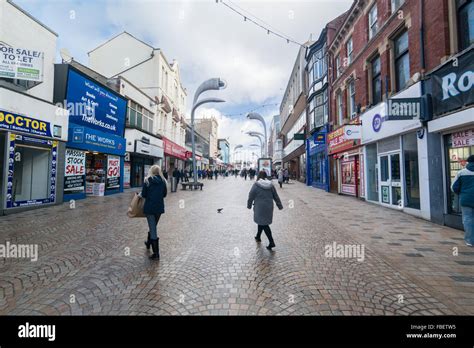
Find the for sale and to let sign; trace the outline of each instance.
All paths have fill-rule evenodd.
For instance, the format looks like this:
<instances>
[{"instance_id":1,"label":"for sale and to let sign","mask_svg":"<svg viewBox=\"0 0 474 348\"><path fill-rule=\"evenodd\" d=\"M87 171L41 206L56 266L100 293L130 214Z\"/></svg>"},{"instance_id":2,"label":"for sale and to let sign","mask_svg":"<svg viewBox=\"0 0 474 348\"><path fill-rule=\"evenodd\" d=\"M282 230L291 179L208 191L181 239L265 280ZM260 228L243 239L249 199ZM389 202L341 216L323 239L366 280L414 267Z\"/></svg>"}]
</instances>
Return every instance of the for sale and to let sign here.
<instances>
[{"instance_id":1,"label":"for sale and to let sign","mask_svg":"<svg viewBox=\"0 0 474 348\"><path fill-rule=\"evenodd\" d=\"M44 53L36 50L7 46L0 43L0 77L15 79L27 80L41 82L43 78Z\"/></svg>"}]
</instances>

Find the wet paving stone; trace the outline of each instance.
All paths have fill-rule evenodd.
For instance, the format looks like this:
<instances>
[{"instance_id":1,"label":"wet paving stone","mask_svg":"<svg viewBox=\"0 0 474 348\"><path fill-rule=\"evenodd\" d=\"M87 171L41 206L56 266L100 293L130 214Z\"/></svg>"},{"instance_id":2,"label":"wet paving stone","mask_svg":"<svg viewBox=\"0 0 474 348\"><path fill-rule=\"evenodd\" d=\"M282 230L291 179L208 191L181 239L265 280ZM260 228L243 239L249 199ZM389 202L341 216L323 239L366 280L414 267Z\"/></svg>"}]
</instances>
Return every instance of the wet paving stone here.
<instances>
[{"instance_id":1,"label":"wet paving stone","mask_svg":"<svg viewBox=\"0 0 474 348\"><path fill-rule=\"evenodd\" d=\"M246 208L247 195L253 183L239 178L228 178L205 182L204 191L181 191L170 193L166 199L166 213L161 217L158 227L161 261L151 261L143 243L148 230L145 218L129 219L125 213L135 190L128 190L121 194L76 201L76 209L69 209L69 203L0 218L0 245L6 241L38 244L38 260L0 259L0 315L30 314L35 315L231 315L417 315L424 312L430 315L474 314L474 297L469 274L472 255L461 241L453 243L461 249L455 258L450 247L440 247L446 239L460 236L462 232L432 224L399 212L343 196L334 195L296 183L277 190L284 205L283 211L275 209L272 227L276 245L273 251L266 250L267 238L262 234L262 243L256 243L254 237L256 230L251 211ZM344 247L364 247L364 255L328 255L327 251L335 244ZM437 230L422 239L426 248L416 248L415 239L397 239L405 231L422 234L423 229ZM455 275L439 282L440 266L444 273ZM405 306L397 303L400 293L407 299ZM76 297L76 305L68 302L71 295ZM431 251L424 256L412 250ZM224 208L221 214L216 213L217 208Z\"/></svg>"}]
</instances>

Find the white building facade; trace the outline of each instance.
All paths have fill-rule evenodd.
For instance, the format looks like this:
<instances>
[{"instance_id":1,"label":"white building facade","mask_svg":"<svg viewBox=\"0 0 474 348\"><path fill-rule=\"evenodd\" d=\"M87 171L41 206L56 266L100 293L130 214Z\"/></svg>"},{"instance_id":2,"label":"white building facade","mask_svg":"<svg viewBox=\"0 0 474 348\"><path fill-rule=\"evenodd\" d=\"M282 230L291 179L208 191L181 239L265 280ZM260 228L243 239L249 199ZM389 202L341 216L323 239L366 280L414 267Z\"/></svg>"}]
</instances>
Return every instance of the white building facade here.
<instances>
[{"instance_id":1,"label":"white building facade","mask_svg":"<svg viewBox=\"0 0 474 348\"><path fill-rule=\"evenodd\" d=\"M54 70L54 62L56 51L57 34L11 2L2 0L0 4L0 52L2 56L2 64L0 71L0 215L12 212L60 203L63 201L62 188L64 181L64 159L65 145L68 135L68 111L53 104Z\"/></svg>"},{"instance_id":2,"label":"white building facade","mask_svg":"<svg viewBox=\"0 0 474 348\"><path fill-rule=\"evenodd\" d=\"M125 79L150 98L156 105L156 112L153 117L151 133L163 139L164 152L163 168L171 172L174 168L183 169L186 160L185 133L186 126L185 115L187 93L181 82L178 62L174 60L170 63L164 55L162 50L154 47L136 38L127 32L123 32L88 53L90 67L109 78L121 77Z\"/></svg>"}]
</instances>

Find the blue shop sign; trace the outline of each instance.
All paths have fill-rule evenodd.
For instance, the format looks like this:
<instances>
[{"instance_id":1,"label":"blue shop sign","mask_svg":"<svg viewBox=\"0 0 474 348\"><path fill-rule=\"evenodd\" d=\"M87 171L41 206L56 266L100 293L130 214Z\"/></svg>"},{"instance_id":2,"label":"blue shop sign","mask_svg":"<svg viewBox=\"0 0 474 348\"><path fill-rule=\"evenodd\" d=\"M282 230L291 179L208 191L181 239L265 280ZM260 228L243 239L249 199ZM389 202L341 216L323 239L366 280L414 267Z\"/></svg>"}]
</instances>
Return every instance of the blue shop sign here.
<instances>
[{"instance_id":1,"label":"blue shop sign","mask_svg":"<svg viewBox=\"0 0 474 348\"><path fill-rule=\"evenodd\" d=\"M98 131L97 130L70 123L69 130L69 140L67 144L68 147L90 151L94 151L122 156L125 155L126 144L126 140L121 137Z\"/></svg>"},{"instance_id":2,"label":"blue shop sign","mask_svg":"<svg viewBox=\"0 0 474 348\"><path fill-rule=\"evenodd\" d=\"M69 119L74 124L93 129L98 131L116 135L123 136L127 106L127 100L118 94L94 82L72 69L69 69L68 75L67 90L66 97L70 114Z\"/></svg>"},{"instance_id":3,"label":"blue shop sign","mask_svg":"<svg viewBox=\"0 0 474 348\"><path fill-rule=\"evenodd\" d=\"M314 144L317 145L321 145L326 144L326 133L323 133L319 132L314 135Z\"/></svg>"},{"instance_id":4,"label":"blue shop sign","mask_svg":"<svg viewBox=\"0 0 474 348\"><path fill-rule=\"evenodd\" d=\"M49 122L44 121L22 115L17 114L2 110L0 110L0 129L10 131L26 133L40 136L51 137L51 126Z\"/></svg>"}]
</instances>

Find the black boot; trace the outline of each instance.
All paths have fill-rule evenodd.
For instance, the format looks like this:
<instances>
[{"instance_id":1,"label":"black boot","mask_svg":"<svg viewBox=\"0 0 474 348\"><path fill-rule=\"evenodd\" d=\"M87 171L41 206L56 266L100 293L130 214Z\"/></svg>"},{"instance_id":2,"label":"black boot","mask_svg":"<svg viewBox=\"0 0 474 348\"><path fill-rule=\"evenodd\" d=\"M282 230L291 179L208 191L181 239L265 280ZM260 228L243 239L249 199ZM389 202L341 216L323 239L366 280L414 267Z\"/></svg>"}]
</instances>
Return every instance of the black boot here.
<instances>
[{"instance_id":1,"label":"black boot","mask_svg":"<svg viewBox=\"0 0 474 348\"><path fill-rule=\"evenodd\" d=\"M148 236L146 241L144 243L146 247L147 250L149 250L151 245L151 239L150 232L148 232Z\"/></svg>"},{"instance_id":2,"label":"black boot","mask_svg":"<svg viewBox=\"0 0 474 348\"><path fill-rule=\"evenodd\" d=\"M160 258L159 251L159 238L155 239L157 240L151 240L151 245L153 252L153 253L150 257L150 259L154 260L158 260Z\"/></svg>"},{"instance_id":3,"label":"black boot","mask_svg":"<svg viewBox=\"0 0 474 348\"><path fill-rule=\"evenodd\" d=\"M258 231L256 237L255 235L255 239L257 242L261 242L261 237L262 229L259 225L258 227Z\"/></svg>"},{"instance_id":4,"label":"black boot","mask_svg":"<svg viewBox=\"0 0 474 348\"><path fill-rule=\"evenodd\" d=\"M273 250L271 249L275 247L275 244L272 235L271 230L269 226L265 226L264 229L264 231L269 241L269 244L266 248L269 250Z\"/></svg>"}]
</instances>

